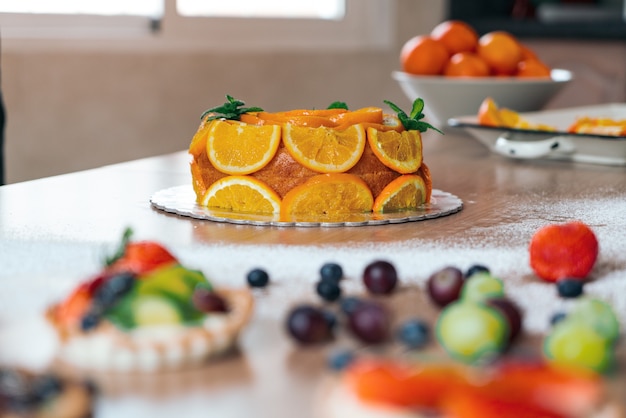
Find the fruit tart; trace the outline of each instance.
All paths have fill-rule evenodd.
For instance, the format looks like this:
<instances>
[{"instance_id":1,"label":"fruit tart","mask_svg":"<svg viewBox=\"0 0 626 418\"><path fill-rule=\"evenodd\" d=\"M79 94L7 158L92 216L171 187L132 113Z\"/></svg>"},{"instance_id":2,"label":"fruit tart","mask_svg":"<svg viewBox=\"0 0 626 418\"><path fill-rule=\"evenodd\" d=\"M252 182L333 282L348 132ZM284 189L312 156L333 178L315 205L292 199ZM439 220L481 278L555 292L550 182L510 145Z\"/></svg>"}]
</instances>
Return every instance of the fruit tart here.
<instances>
[{"instance_id":1,"label":"fruit tart","mask_svg":"<svg viewBox=\"0 0 626 418\"><path fill-rule=\"evenodd\" d=\"M93 387L90 383L61 377L55 373L49 372L36 373L25 369L4 366L0 368L0 417L7 418L87 418L92 416L92 402L94 394Z\"/></svg>"},{"instance_id":2,"label":"fruit tart","mask_svg":"<svg viewBox=\"0 0 626 418\"><path fill-rule=\"evenodd\" d=\"M239 333L247 323L252 313L253 299L248 289L215 288L200 271L184 267L164 246L152 241L130 241L130 231L127 231L116 255L107 260L107 264L100 273L78 285L70 295L47 311L47 317L54 326L61 341L59 362L84 370L119 372L149 372L179 368L203 362L209 357L223 353L233 346Z\"/></svg>"}]
</instances>

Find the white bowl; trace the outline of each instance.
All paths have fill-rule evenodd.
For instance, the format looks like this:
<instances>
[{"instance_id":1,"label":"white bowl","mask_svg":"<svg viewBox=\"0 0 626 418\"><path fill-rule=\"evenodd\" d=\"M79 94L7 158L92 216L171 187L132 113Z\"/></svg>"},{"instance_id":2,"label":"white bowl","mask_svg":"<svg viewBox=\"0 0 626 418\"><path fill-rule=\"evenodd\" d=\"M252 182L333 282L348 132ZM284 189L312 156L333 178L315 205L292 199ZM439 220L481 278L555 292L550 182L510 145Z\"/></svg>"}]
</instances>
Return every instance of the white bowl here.
<instances>
[{"instance_id":1,"label":"white bowl","mask_svg":"<svg viewBox=\"0 0 626 418\"><path fill-rule=\"evenodd\" d=\"M572 80L572 72L562 69L552 69L550 78L484 77L467 78L463 77L428 76L418 76L398 71L392 73L393 78L397 80L405 94L411 102L420 97L424 100L425 104L424 112L425 118L441 127L447 126L448 119L454 117L477 114L480 105L486 97L491 97L501 107L506 107L519 112L524 112L540 110L568 83Z\"/></svg>"}]
</instances>

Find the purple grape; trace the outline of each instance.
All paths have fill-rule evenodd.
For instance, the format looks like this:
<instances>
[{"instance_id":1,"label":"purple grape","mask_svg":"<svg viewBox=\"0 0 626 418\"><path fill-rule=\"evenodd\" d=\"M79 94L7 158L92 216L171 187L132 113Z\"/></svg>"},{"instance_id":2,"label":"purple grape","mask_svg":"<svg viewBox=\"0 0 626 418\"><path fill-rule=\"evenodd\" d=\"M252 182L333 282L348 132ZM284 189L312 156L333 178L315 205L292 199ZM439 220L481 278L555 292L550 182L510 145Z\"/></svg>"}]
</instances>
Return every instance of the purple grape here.
<instances>
[{"instance_id":1,"label":"purple grape","mask_svg":"<svg viewBox=\"0 0 626 418\"><path fill-rule=\"evenodd\" d=\"M362 341L368 343L379 343L388 339L391 320L389 313L382 305L372 302L365 302L356 307L348 319L348 325L353 334Z\"/></svg>"},{"instance_id":2,"label":"purple grape","mask_svg":"<svg viewBox=\"0 0 626 418\"><path fill-rule=\"evenodd\" d=\"M374 294L388 294L392 292L396 286L398 281L396 269L392 264L386 261L375 261L367 266L363 274L363 281L368 291Z\"/></svg>"},{"instance_id":3,"label":"purple grape","mask_svg":"<svg viewBox=\"0 0 626 418\"><path fill-rule=\"evenodd\" d=\"M202 312L228 312L228 307L223 297L211 290L203 287L198 287L200 288L196 288L192 296L192 302L195 308Z\"/></svg>"},{"instance_id":4,"label":"purple grape","mask_svg":"<svg viewBox=\"0 0 626 418\"><path fill-rule=\"evenodd\" d=\"M522 313L519 307L510 299L506 297L496 297L487 299L486 304L499 311L506 319L509 325L509 336L508 340L510 344L517 336L520 332L522 327Z\"/></svg>"},{"instance_id":5,"label":"purple grape","mask_svg":"<svg viewBox=\"0 0 626 418\"><path fill-rule=\"evenodd\" d=\"M439 306L443 307L458 299L464 284L464 276L461 270L452 266L447 266L433 273L427 280L427 291L432 301Z\"/></svg>"},{"instance_id":6,"label":"purple grape","mask_svg":"<svg viewBox=\"0 0 626 418\"><path fill-rule=\"evenodd\" d=\"M294 308L289 312L286 325L288 333L297 341L304 344L313 344L327 341L332 338L332 325L323 310L311 305L301 305Z\"/></svg>"}]
</instances>

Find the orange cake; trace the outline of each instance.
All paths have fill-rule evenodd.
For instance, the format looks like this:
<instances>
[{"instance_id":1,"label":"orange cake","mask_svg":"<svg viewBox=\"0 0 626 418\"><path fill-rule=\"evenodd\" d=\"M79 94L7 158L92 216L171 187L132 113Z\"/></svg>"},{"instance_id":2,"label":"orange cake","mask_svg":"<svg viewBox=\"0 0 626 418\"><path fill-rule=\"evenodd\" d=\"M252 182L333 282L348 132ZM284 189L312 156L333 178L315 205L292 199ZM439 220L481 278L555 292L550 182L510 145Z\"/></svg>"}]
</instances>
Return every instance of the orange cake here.
<instances>
[{"instance_id":1,"label":"orange cake","mask_svg":"<svg viewBox=\"0 0 626 418\"><path fill-rule=\"evenodd\" d=\"M130 242L126 233L120 249L99 274L79 284L65 299L48 309L47 316L57 332L61 343L59 361L80 370L103 372L151 372L176 369L199 364L208 358L227 351L234 345L239 333L247 323L252 313L253 299L248 289L214 288L201 271L186 268L166 249L157 242L149 241Z\"/></svg>"},{"instance_id":2,"label":"orange cake","mask_svg":"<svg viewBox=\"0 0 626 418\"><path fill-rule=\"evenodd\" d=\"M320 110L298 110L270 113L257 108L244 108L242 102L227 96L228 100L225 104L208 110L202 117L202 121L189 147L193 185L198 204L211 208L236 212L280 216L280 221L307 220L332 220L350 213L392 212L414 210L430 202L432 183L427 165L423 162L421 132L434 127L422 121L424 102L419 98L408 115L392 103L386 101L399 115L386 115L381 108L371 107L350 111L343 103Z\"/></svg>"}]
</instances>

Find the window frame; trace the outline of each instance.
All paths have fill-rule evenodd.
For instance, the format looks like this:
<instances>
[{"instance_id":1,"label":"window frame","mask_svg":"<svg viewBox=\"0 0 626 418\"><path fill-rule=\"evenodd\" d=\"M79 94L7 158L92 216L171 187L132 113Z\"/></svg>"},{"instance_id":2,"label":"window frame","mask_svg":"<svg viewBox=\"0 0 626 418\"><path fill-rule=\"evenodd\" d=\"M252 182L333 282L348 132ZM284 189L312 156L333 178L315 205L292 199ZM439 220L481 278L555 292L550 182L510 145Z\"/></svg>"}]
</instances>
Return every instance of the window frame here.
<instances>
[{"instance_id":1,"label":"window frame","mask_svg":"<svg viewBox=\"0 0 626 418\"><path fill-rule=\"evenodd\" d=\"M38 49L54 50L63 49L90 50L171 51L293 51L322 50L326 51L387 49L393 45L394 37L395 1L383 0L346 0L346 14L343 20L265 18L185 17L177 13L175 0L165 0L163 18L157 21L150 17L124 16L46 15L0 14L0 29L3 51Z\"/></svg>"}]
</instances>

